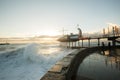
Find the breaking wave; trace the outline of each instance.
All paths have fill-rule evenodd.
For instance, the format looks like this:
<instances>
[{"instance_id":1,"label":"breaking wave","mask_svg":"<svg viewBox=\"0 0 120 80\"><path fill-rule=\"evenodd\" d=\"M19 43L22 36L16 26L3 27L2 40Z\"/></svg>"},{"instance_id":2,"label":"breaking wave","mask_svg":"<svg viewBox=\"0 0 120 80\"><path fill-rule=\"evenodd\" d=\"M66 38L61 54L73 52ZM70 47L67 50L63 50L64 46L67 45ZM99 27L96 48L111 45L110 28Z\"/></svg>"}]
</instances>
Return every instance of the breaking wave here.
<instances>
[{"instance_id":1,"label":"breaking wave","mask_svg":"<svg viewBox=\"0 0 120 80\"><path fill-rule=\"evenodd\" d=\"M58 47L58 45L54 45L53 47L53 45L49 46L37 44L32 43L34 44L30 44L26 45L26 47L21 48L8 52L7 52L0 54L0 80L38 80L53 66L57 61L61 59L65 56L73 51L74 50L68 49L66 49ZM45 54L48 52L49 54ZM46 50L47 52L45 52Z\"/></svg>"}]
</instances>

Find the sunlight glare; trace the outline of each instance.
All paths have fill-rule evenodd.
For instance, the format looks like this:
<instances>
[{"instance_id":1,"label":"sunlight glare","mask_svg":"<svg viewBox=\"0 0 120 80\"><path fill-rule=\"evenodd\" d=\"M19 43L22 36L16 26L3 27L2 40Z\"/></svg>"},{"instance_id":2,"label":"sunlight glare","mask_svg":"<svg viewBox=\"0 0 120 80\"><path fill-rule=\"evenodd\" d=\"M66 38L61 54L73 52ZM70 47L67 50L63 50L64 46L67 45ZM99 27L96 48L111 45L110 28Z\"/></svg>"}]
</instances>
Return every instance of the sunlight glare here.
<instances>
[{"instance_id":1,"label":"sunlight glare","mask_svg":"<svg viewBox=\"0 0 120 80\"><path fill-rule=\"evenodd\" d=\"M44 35L53 36L59 35L58 34L58 32L54 30L47 30L43 32Z\"/></svg>"}]
</instances>

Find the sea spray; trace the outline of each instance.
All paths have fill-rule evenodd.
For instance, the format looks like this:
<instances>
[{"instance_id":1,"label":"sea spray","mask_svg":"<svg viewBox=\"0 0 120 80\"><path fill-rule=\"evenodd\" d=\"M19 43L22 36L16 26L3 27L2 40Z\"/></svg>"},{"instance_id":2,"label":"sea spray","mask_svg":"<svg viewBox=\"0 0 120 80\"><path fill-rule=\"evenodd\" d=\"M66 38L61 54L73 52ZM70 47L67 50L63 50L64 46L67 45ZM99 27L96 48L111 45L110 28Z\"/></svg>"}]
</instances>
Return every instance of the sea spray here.
<instances>
[{"instance_id":1,"label":"sea spray","mask_svg":"<svg viewBox=\"0 0 120 80\"><path fill-rule=\"evenodd\" d=\"M28 44L26 48L25 49L23 55L24 53L24 58L29 61L34 62L39 62L40 63L44 61L45 59L43 55L42 54L38 54L38 44L32 43L33 44Z\"/></svg>"},{"instance_id":2,"label":"sea spray","mask_svg":"<svg viewBox=\"0 0 120 80\"><path fill-rule=\"evenodd\" d=\"M8 52L7 55L4 55L6 57L0 56L0 80L40 80L40 79L54 64L68 54L73 51L73 50L60 47L56 44L51 44L53 45L47 44L37 44L31 43L33 44L28 44L27 46L20 50L16 50L12 52ZM45 53L49 52L48 53L48 54ZM5 54L7 53L3 53ZM4 54L2 54L0 54L2 55Z\"/></svg>"}]
</instances>

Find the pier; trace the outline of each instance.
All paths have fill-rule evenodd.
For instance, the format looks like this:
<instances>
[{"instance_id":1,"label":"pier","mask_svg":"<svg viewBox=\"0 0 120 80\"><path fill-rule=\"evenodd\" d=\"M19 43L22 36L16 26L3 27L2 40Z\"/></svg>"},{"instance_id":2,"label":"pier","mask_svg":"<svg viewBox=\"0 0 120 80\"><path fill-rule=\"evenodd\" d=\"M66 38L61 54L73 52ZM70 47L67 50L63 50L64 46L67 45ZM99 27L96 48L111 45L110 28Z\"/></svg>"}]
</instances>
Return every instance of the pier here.
<instances>
[{"instance_id":1,"label":"pier","mask_svg":"<svg viewBox=\"0 0 120 80\"><path fill-rule=\"evenodd\" d=\"M116 26L111 29L113 29L111 33L111 35L109 30L109 28L107 33L106 33L104 28L103 30L103 34L95 37L93 36L86 37L82 35L82 30L79 28L78 40L76 37L76 39L72 38L74 39L69 38L73 35L68 36L68 40L66 41L68 45L66 46L69 48L84 48L83 44L84 46L84 41L87 40L88 42L87 41L88 45L87 47L91 47L91 40L96 40L97 42L97 46L100 46L102 42L101 43L101 39L107 39L107 41L112 42L112 45L111 46L115 47L116 45L116 43L120 43L120 40L116 40L119 38L120 38L120 33L117 27ZM77 43L78 46L76 46ZM81 45L80 43L81 41Z\"/></svg>"},{"instance_id":2,"label":"pier","mask_svg":"<svg viewBox=\"0 0 120 80\"><path fill-rule=\"evenodd\" d=\"M67 45L67 48L71 48L76 49L76 51L71 53L59 61L57 62L56 63L41 79L39 80L79 80L77 79L76 79L77 73L79 66L85 58L91 54L92 53L96 51L98 51L102 53L103 54L106 54L104 53L105 51L105 50L109 49L111 52L112 48L114 51L114 48L119 48L120 50L120 46L115 43L120 43L120 41L116 39L120 38L119 34L105 35L104 33L102 36L94 37L90 36L92 37L86 37L82 36L82 32L81 34L81 38L80 36L79 39L73 40L68 37L68 40L66 40L67 42L66 41ZM98 45L93 47L91 43L92 40L96 40L97 44ZM85 77L82 76L78 79L85 80L92 80L92 79ZM107 39L108 43L106 47L105 43L102 41L101 42L102 39ZM87 47L84 46L84 41L86 40L88 44L87 43ZM81 45L80 43L81 40Z\"/></svg>"},{"instance_id":3,"label":"pier","mask_svg":"<svg viewBox=\"0 0 120 80\"><path fill-rule=\"evenodd\" d=\"M109 37L109 36L108 37L95 37L95 38L94 37L86 37L86 38L83 37L79 39L78 41L69 41L69 42L67 42L68 45L67 46L68 48L86 48L83 46L84 45L84 42L86 40L88 41L88 46L86 47L87 48L87 47L91 47L91 40L97 40L97 45L100 46L101 43L103 43L101 42L101 39L107 39L107 40L112 42L112 45L111 46L115 47L116 46L116 43L120 43L120 41L116 40L117 38L120 38L120 36L113 36L113 37ZM81 41L81 44L80 44L80 41ZM76 46L76 43L78 46ZM75 45L72 44L74 43ZM81 45L81 46L80 46Z\"/></svg>"}]
</instances>

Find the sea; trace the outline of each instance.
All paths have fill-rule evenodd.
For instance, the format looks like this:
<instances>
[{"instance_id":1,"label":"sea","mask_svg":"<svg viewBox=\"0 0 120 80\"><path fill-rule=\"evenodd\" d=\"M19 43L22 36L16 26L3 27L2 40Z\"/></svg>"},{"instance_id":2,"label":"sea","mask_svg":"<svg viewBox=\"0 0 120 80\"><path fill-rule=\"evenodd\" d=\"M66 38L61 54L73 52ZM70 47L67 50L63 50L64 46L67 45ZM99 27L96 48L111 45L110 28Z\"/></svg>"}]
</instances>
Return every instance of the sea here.
<instances>
[{"instance_id":1,"label":"sea","mask_svg":"<svg viewBox=\"0 0 120 80\"><path fill-rule=\"evenodd\" d=\"M55 63L60 60L67 55L76 50L74 49L69 49L65 46L61 46L60 42L59 42L54 39L50 38L46 38L42 39L41 38L39 39L21 39L9 39L6 41L12 43L8 45L0 45L0 80L40 80Z\"/></svg>"},{"instance_id":2,"label":"sea","mask_svg":"<svg viewBox=\"0 0 120 80\"><path fill-rule=\"evenodd\" d=\"M7 45L0 45L0 80L40 80L55 63L60 60L64 57L78 49L75 49L67 48L68 43L64 43L58 42L56 38L16 38L2 39L1 37L0 42L0 43L4 43L6 42L11 44ZM97 40L91 40L91 42L90 46L96 46L98 45ZM83 45L84 47L88 47L88 40L85 40ZM73 43L73 45L82 46L82 42L80 40L77 45ZM104 44L107 45L109 43L104 40L100 40L106 43Z\"/></svg>"}]
</instances>

